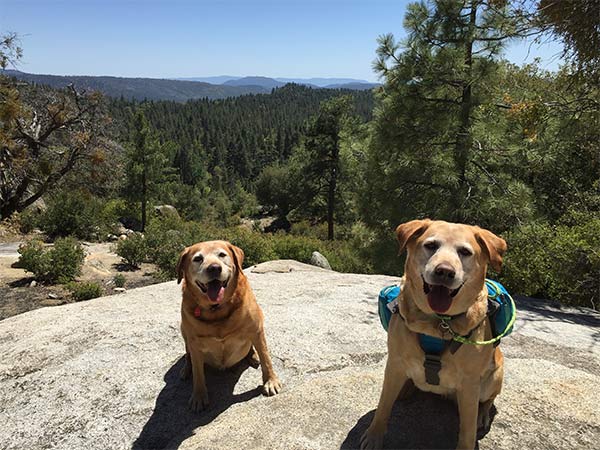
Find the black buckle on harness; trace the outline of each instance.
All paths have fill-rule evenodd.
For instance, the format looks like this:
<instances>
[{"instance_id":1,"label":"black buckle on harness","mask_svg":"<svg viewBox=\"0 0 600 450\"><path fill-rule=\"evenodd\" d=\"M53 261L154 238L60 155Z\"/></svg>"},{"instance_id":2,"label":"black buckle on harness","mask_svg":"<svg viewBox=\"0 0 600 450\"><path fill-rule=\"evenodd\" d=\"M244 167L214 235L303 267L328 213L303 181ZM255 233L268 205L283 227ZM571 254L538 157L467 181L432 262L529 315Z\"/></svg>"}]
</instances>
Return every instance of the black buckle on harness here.
<instances>
[{"instance_id":1,"label":"black buckle on harness","mask_svg":"<svg viewBox=\"0 0 600 450\"><path fill-rule=\"evenodd\" d=\"M425 356L424 366L425 370L425 377L428 384L435 385L439 385L440 382L439 373L441 369L441 355L437 354L432 354L426 353Z\"/></svg>"}]
</instances>

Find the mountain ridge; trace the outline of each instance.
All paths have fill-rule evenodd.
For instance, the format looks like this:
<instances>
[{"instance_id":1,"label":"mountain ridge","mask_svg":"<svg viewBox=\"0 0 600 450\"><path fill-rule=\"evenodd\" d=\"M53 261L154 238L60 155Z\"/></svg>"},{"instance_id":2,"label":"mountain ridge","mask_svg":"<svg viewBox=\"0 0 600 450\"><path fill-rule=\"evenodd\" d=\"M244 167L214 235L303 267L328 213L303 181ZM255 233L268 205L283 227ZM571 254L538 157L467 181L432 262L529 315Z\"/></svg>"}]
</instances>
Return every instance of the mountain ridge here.
<instances>
[{"instance_id":1,"label":"mountain ridge","mask_svg":"<svg viewBox=\"0 0 600 450\"><path fill-rule=\"evenodd\" d=\"M1 70L0 74L16 78L22 81L44 85L56 88L63 88L72 84L78 89L98 91L110 97L140 100L167 100L179 102L204 98L214 100L250 94L270 94L272 89L284 86L288 83L267 77L256 76L231 79L227 76L214 77L225 82L214 84L196 79L192 80L134 77L71 75L34 74L15 70ZM303 83L297 83L318 89L346 89L355 90L372 89L376 84L354 82L346 84L334 84L325 87Z\"/></svg>"},{"instance_id":2,"label":"mountain ridge","mask_svg":"<svg viewBox=\"0 0 600 450\"><path fill-rule=\"evenodd\" d=\"M332 85L340 85L354 83L376 85L379 83L374 83L363 79L330 77L313 77L309 78L295 77L270 77L257 75L249 76L218 75L220 76L192 77L186 77L170 78L175 80L194 81L206 82L213 84L224 84L230 81L234 81L253 78L273 80L284 84L289 83L293 83L307 85L315 87L322 88Z\"/></svg>"},{"instance_id":3,"label":"mountain ridge","mask_svg":"<svg viewBox=\"0 0 600 450\"><path fill-rule=\"evenodd\" d=\"M34 74L13 70L5 70L0 73L27 82L45 85L56 88L63 88L72 84L78 89L99 91L110 97L121 97L138 100L171 100L179 102L184 102L188 100L204 98L213 99L220 99L248 94L257 94L270 93L271 90L258 86L229 86L192 81L146 78L132 78L108 76L65 76L45 74Z\"/></svg>"}]
</instances>

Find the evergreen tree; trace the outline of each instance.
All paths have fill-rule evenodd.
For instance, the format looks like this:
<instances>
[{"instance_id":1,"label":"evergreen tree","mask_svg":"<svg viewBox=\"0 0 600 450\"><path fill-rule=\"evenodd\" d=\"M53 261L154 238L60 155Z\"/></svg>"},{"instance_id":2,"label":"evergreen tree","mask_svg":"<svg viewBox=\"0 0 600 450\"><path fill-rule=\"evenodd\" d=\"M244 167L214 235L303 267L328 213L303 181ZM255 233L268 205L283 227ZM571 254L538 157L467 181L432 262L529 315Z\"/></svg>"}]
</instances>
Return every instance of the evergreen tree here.
<instances>
[{"instance_id":1,"label":"evergreen tree","mask_svg":"<svg viewBox=\"0 0 600 450\"><path fill-rule=\"evenodd\" d=\"M167 162L164 153L164 148L150 128L143 109L139 107L134 116L132 133L126 156L126 178L125 195L129 200L140 202L141 208L141 228L143 232L147 222L147 204L151 196L155 191L163 176L163 171Z\"/></svg>"},{"instance_id":2,"label":"evergreen tree","mask_svg":"<svg viewBox=\"0 0 600 450\"><path fill-rule=\"evenodd\" d=\"M305 143L305 149L308 159L304 174L312 192L312 197L325 197L326 209L326 218L328 226L328 240L334 240L334 221L336 201L339 180L341 176L340 149L341 133L349 117L352 100L348 97L338 97L322 103L318 114L311 123L307 131Z\"/></svg>"},{"instance_id":3,"label":"evergreen tree","mask_svg":"<svg viewBox=\"0 0 600 450\"><path fill-rule=\"evenodd\" d=\"M195 145L191 146L179 146L176 152L175 158L173 163L179 174L180 182L186 185L194 186L201 183L205 184L208 178L208 174L206 170L206 157L205 152L200 142L195 142Z\"/></svg>"},{"instance_id":4,"label":"evergreen tree","mask_svg":"<svg viewBox=\"0 0 600 450\"><path fill-rule=\"evenodd\" d=\"M494 89L498 71L498 58L503 46L509 40L529 33L528 19L521 9L512 7L510 2L474 0L436 0L409 4L404 23L409 35L404 43L397 43L391 34L380 37L374 69L386 80L380 95L381 107L376 115L368 165L368 180L378 180L363 192L363 217L369 224L389 228L409 218L429 216L457 221L486 223L480 212L491 202L500 201L512 206L531 193L508 175L495 175L495 166L502 157L494 144L494 138L480 125L496 113L496 103L502 103Z\"/></svg>"}]
</instances>

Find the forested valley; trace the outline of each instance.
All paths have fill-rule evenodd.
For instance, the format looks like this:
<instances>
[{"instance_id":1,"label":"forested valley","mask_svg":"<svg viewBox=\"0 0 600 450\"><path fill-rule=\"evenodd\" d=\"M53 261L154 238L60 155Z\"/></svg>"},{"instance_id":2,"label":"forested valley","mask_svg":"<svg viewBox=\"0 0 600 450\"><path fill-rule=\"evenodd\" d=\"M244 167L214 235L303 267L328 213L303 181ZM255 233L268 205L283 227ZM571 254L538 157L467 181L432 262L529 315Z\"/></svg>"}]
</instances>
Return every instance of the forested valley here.
<instances>
[{"instance_id":1,"label":"forested valley","mask_svg":"<svg viewBox=\"0 0 600 450\"><path fill-rule=\"evenodd\" d=\"M402 267L393 231L401 222L424 217L476 224L505 237L509 248L502 273L494 275L516 293L598 309L600 298L600 82L597 22L589 24L595 2L585 2L592 10L561 10L561 2L540 2L547 7L538 9L523 1L437 1L410 4L403 22L408 36L399 42L391 33L380 36L374 67L383 84L371 91L320 89L291 84L273 90L271 94L246 95L219 100L165 101L134 101L78 91L76 87L61 90L0 78L0 212L4 221L26 232L38 228L51 240L68 236L89 240L107 240L119 221L138 233L115 243L118 253L133 267L147 260L157 265L162 278L172 278L179 251L194 241L225 238L245 249L247 265L279 257L309 262L313 250L325 255L335 271L400 274ZM535 63L517 67L501 57L507 42L536 35L557 37L563 41L565 64L556 72L548 72ZM6 34L0 45L2 66L21 58L15 35ZM159 205L172 205L178 214L156 215L153 208Z\"/></svg>"}]
</instances>

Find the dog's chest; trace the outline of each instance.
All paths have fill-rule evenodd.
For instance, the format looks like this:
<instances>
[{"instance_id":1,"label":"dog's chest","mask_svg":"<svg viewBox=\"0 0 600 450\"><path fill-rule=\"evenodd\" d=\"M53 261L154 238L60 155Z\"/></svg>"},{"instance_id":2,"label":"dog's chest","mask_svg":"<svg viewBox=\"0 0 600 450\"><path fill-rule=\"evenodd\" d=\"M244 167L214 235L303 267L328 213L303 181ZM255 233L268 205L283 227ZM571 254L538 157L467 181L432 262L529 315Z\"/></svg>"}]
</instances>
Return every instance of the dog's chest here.
<instances>
[{"instance_id":1,"label":"dog's chest","mask_svg":"<svg viewBox=\"0 0 600 450\"><path fill-rule=\"evenodd\" d=\"M442 361L441 368L439 372L439 385L427 384L424 363L425 356L421 358L415 357L411 358L407 361L406 370L408 377L412 379L416 387L423 391L431 392L442 395L449 395L455 392L457 388L457 380L461 379L454 361L447 357L442 357Z\"/></svg>"},{"instance_id":2,"label":"dog's chest","mask_svg":"<svg viewBox=\"0 0 600 450\"><path fill-rule=\"evenodd\" d=\"M441 366L439 372L439 384L435 385L429 384L426 380L425 361L425 354L421 346L418 338L407 330L403 324L400 324L400 334L397 338L397 345L394 346L399 354L400 360L408 377L412 379L414 383L420 390L431 392L442 395L451 395L457 388L457 382L461 377L460 369L457 365L456 355L452 355L447 349L442 354Z\"/></svg>"},{"instance_id":3,"label":"dog's chest","mask_svg":"<svg viewBox=\"0 0 600 450\"><path fill-rule=\"evenodd\" d=\"M217 369L226 369L236 364L244 358L249 352L251 345L250 340L234 337L216 338L218 337L205 337L200 339L200 347L204 357L205 363Z\"/></svg>"}]
</instances>

